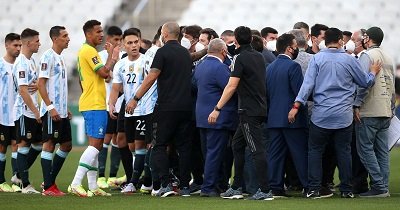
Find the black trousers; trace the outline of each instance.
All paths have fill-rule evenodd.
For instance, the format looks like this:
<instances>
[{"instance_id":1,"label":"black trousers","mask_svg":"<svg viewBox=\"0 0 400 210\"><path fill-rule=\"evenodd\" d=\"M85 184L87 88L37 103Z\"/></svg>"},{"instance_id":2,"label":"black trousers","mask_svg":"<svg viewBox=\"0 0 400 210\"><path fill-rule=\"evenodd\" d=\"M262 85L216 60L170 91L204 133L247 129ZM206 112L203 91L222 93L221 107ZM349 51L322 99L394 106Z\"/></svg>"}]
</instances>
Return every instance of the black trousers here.
<instances>
[{"instance_id":1,"label":"black trousers","mask_svg":"<svg viewBox=\"0 0 400 210\"><path fill-rule=\"evenodd\" d=\"M180 188L189 187L189 182L191 178L190 174L191 170L191 141L190 136L191 111L159 111L155 109L154 113L153 132L154 145L152 151L151 159L153 168L158 174L162 187L166 187L169 183L169 161L167 153L167 146L172 143L174 144L179 155Z\"/></svg>"},{"instance_id":2,"label":"black trousers","mask_svg":"<svg viewBox=\"0 0 400 210\"><path fill-rule=\"evenodd\" d=\"M248 146L253 159L253 162L255 167L257 180L259 184L260 188L264 193L269 191L268 183L267 164L265 146L263 143L263 129L264 125L265 117L259 117L247 116L246 113L239 113L239 126L233 138L232 143L232 148L234 156L234 163L235 171L234 182L232 186L233 188L237 188L242 186L243 180L243 172L245 160L245 150L246 146Z\"/></svg>"}]
</instances>

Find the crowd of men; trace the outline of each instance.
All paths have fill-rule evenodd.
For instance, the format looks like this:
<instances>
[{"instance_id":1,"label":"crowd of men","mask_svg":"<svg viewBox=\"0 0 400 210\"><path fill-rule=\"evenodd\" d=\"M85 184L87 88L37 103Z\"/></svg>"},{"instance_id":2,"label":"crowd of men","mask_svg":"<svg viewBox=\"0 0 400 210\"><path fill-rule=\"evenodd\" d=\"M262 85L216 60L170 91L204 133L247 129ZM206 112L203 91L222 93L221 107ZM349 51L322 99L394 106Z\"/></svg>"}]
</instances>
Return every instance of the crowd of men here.
<instances>
[{"instance_id":1,"label":"crowd of men","mask_svg":"<svg viewBox=\"0 0 400 210\"><path fill-rule=\"evenodd\" d=\"M202 28L198 25L180 26L174 22L168 22L159 28L151 43L141 37L141 30L133 27L123 31L117 26L107 27L104 49L98 53L97 48L103 44L103 28L98 20L88 20L83 27L86 40L78 53L77 66L82 93L79 100L79 110L84 117L88 146L82 154L68 192L81 197L112 196L105 188L119 188L121 193L144 193L162 197L173 195L189 196L198 193L203 197L220 197L228 199L242 199L246 193L249 200L271 200L275 198L290 197L289 191L301 191L304 197L313 199L331 197L337 189L341 198L368 197L389 197L389 154L388 131L395 109L395 72L393 61L380 47L384 37L383 31L378 27L357 30L353 33L319 24L310 27L304 22L297 22L291 31L278 35L278 31L268 26L259 31L243 26L224 31L220 36L211 28ZM10 33L5 36L6 55L0 60L0 104L2 109L0 113L0 191L57 196L66 195L56 186L56 179L71 148L71 113L68 109L68 87L67 70L62 53L70 41L67 28L55 25L48 31L53 44L36 63L32 56L40 47L39 32L28 28L20 34ZM40 193L30 184L28 171L40 153L43 181ZM12 171L11 186L4 180L6 153L9 144L12 150ZM105 175L105 167L110 143L111 168L108 180ZM120 162L124 167L125 176L116 178ZM338 166L340 183L334 187L333 179ZM81 183L86 174L88 182L86 190ZM233 165L234 177L230 182Z\"/></svg>"}]
</instances>

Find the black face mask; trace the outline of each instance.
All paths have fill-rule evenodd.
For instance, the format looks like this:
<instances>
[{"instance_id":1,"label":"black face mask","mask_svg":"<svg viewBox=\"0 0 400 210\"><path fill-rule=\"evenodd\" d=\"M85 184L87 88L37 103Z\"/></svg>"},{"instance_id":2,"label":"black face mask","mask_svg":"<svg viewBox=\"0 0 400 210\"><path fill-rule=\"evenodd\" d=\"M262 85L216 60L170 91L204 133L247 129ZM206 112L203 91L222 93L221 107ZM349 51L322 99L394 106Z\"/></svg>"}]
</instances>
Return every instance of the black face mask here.
<instances>
[{"instance_id":1,"label":"black face mask","mask_svg":"<svg viewBox=\"0 0 400 210\"><path fill-rule=\"evenodd\" d=\"M232 56L236 55L235 54L235 48L236 48L234 44L230 44L232 45L227 45L227 49L229 54Z\"/></svg>"},{"instance_id":2,"label":"black face mask","mask_svg":"<svg viewBox=\"0 0 400 210\"><path fill-rule=\"evenodd\" d=\"M292 48L294 51L292 54L292 60L295 60L297 57L299 53L299 48L294 49Z\"/></svg>"},{"instance_id":3,"label":"black face mask","mask_svg":"<svg viewBox=\"0 0 400 210\"><path fill-rule=\"evenodd\" d=\"M366 39L362 39L361 42L363 49L367 49L366 43L363 41Z\"/></svg>"}]
</instances>

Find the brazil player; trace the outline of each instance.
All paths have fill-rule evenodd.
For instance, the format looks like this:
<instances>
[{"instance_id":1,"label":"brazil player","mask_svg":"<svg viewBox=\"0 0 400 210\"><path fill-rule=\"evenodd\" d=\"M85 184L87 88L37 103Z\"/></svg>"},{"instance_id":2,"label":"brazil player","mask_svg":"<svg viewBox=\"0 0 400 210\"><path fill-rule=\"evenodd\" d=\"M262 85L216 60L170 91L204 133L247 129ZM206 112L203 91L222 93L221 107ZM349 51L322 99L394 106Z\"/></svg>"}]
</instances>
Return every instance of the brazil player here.
<instances>
[{"instance_id":1,"label":"brazil player","mask_svg":"<svg viewBox=\"0 0 400 210\"><path fill-rule=\"evenodd\" d=\"M117 119L112 119L109 115L107 125L103 146L99 153L99 177L97 180L98 187L102 188L115 187L116 177L119 167L121 158L117 143ZM107 30L106 42L110 43L114 46L120 46L122 37L122 30L117 26L110 26ZM106 164L108 149L111 142L110 167L110 172L108 180L106 180L105 173ZM112 76L110 79L106 81L106 99L107 105L112 85ZM102 61L107 60L108 56L107 50L103 49L105 50L100 51L99 54ZM123 97L120 97L117 103L117 107L114 115L118 115L119 109L122 103ZM122 57L122 51L119 56ZM108 105L107 110L108 112Z\"/></svg>"},{"instance_id":2,"label":"brazil player","mask_svg":"<svg viewBox=\"0 0 400 210\"><path fill-rule=\"evenodd\" d=\"M72 115L68 110L67 100L68 98L68 89L67 70L63 56L61 55L62 51L68 47L70 39L64 26L55 26L50 29L49 35L53 43L51 50L50 48L42 55L40 63L39 80L38 85L40 94L42 98L40 113L42 119L43 131L42 133L44 141L41 156L41 162L44 182L42 195L51 196L62 196L66 194L59 190L55 182L57 176L60 171L65 160L72 147L71 140L71 130L70 119ZM52 158L56 143L61 144Z\"/></svg>"},{"instance_id":3,"label":"brazil player","mask_svg":"<svg viewBox=\"0 0 400 210\"><path fill-rule=\"evenodd\" d=\"M111 116L115 109L116 100L119 92L124 92L125 101L129 101L134 95L144 77L142 64L142 56L144 55L139 52L140 44L140 36L139 31L135 28L131 28L124 31L123 38L124 47L128 56L119 61L114 68L113 77L113 84L109 104L109 113ZM129 152L128 144L134 143L136 156L134 166L132 173L126 171L127 176L129 183L122 188L122 193L129 193L136 192L136 186L143 171L145 156L147 152L146 148L145 139L146 123L145 125L146 114L146 110L142 110L143 106L138 106L138 107L133 114L125 113L125 131L127 140L125 145L121 145L126 150L121 150L122 159L129 159Z\"/></svg>"},{"instance_id":4,"label":"brazil player","mask_svg":"<svg viewBox=\"0 0 400 210\"><path fill-rule=\"evenodd\" d=\"M106 89L104 79L110 78L110 72L117 60L120 52L119 46L115 46L106 42L105 47L109 55L104 65L95 47L101 44L103 39L103 30L99 21L95 20L89 20L84 24L83 29L86 40L78 53L78 68L82 89L82 93L79 100L79 110L82 114L85 122L85 130L89 141L89 145L80 158L78 167L73 180L71 184L68 188L68 192L83 197L96 195L97 196L110 196L111 194L107 193L98 187L97 183L98 155L103 146L103 141L105 134L105 130L107 126L106 95ZM89 190L85 191L81 184L83 177L87 174Z\"/></svg>"},{"instance_id":5,"label":"brazil player","mask_svg":"<svg viewBox=\"0 0 400 210\"><path fill-rule=\"evenodd\" d=\"M36 83L38 77L37 72L37 65L32 56L33 53L37 53L40 45L39 34L37 31L28 28L22 31L21 36L22 46L21 53L16 60L13 67L13 75L15 84L18 92L14 106L14 113L16 129L16 138L18 145L18 153L17 157L18 173L22 181L22 193L33 194L37 194L41 192L36 191L29 181L28 171L30 167L36 159L37 155L41 152L42 128L38 100L37 89L29 89L28 86Z\"/></svg>"},{"instance_id":6,"label":"brazil player","mask_svg":"<svg viewBox=\"0 0 400 210\"><path fill-rule=\"evenodd\" d=\"M3 83L0 87L0 105L1 109L0 116L0 192L8 192L21 191L20 187L14 184L11 186L6 183L4 174L5 170L6 160L6 154L8 145L11 145L12 153L12 159L11 163L13 171L13 175L17 175L17 162L16 164L17 149L15 131L14 117L12 113L16 95L15 87L13 82L12 69L13 64L20 53L21 49L21 45L20 35L13 33L8 33L5 38L5 43L6 53L4 57L0 59L0 81Z\"/></svg>"}]
</instances>

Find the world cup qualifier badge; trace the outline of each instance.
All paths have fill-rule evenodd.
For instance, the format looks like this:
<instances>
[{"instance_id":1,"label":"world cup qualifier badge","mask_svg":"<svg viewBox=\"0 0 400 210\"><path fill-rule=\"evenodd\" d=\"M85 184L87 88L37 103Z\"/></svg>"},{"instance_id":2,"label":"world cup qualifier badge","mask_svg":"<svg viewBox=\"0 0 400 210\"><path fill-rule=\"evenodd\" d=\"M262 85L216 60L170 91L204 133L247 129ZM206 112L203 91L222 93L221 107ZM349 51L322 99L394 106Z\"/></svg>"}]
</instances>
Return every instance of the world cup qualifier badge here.
<instances>
[{"instance_id":1,"label":"world cup qualifier badge","mask_svg":"<svg viewBox=\"0 0 400 210\"><path fill-rule=\"evenodd\" d=\"M98 56L96 56L92 58L92 63L93 61L94 65L96 65L100 62L99 61L97 57Z\"/></svg>"},{"instance_id":2,"label":"world cup qualifier badge","mask_svg":"<svg viewBox=\"0 0 400 210\"><path fill-rule=\"evenodd\" d=\"M18 72L19 78L25 78L25 71L20 71Z\"/></svg>"},{"instance_id":3,"label":"world cup qualifier badge","mask_svg":"<svg viewBox=\"0 0 400 210\"><path fill-rule=\"evenodd\" d=\"M45 71L47 68L47 63L42 63L41 68L42 71Z\"/></svg>"},{"instance_id":4,"label":"world cup qualifier badge","mask_svg":"<svg viewBox=\"0 0 400 210\"><path fill-rule=\"evenodd\" d=\"M3 141L5 140L5 137L2 133L0 136L0 140Z\"/></svg>"}]
</instances>

